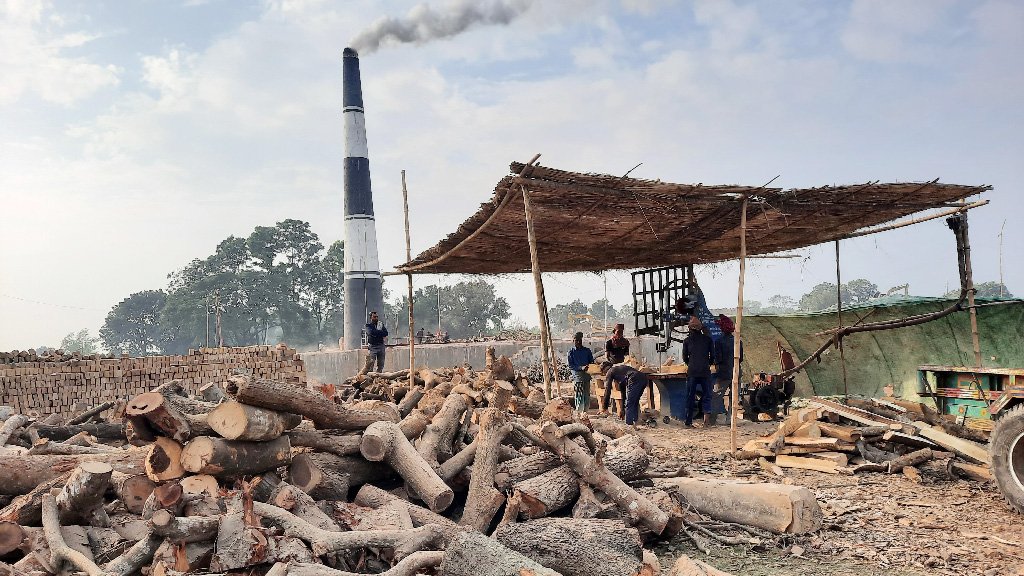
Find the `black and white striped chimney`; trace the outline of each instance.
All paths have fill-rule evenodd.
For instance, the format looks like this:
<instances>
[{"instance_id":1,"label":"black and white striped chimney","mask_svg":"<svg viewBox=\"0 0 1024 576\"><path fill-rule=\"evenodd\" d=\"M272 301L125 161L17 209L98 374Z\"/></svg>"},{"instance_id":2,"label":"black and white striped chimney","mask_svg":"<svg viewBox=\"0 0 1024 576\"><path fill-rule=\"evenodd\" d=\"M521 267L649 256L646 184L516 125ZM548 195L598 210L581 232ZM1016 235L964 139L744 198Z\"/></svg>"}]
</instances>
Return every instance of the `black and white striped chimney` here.
<instances>
[{"instance_id":1,"label":"black and white striped chimney","mask_svg":"<svg viewBox=\"0 0 1024 576\"><path fill-rule=\"evenodd\" d=\"M361 335L370 312L383 313L382 279L379 265L361 84L358 53L350 48L345 48L343 55L343 112L345 136L344 181L344 338L346 350L359 348L362 341Z\"/></svg>"}]
</instances>

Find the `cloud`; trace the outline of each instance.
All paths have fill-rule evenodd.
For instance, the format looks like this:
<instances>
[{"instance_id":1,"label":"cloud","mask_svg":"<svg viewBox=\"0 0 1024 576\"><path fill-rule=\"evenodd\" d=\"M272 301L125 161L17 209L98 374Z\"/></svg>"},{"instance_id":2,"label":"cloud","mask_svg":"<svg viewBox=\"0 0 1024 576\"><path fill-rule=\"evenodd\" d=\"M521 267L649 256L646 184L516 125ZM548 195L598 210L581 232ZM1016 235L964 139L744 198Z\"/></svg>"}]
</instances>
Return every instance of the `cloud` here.
<instances>
[{"instance_id":1,"label":"cloud","mask_svg":"<svg viewBox=\"0 0 1024 576\"><path fill-rule=\"evenodd\" d=\"M919 63L930 62L935 63L935 54L949 51L950 33L956 34L955 14L956 0L907 0L896 2L884 0L853 0L849 14L849 19L841 37L843 45L851 54L860 59L882 63L913 62Z\"/></svg>"},{"instance_id":2,"label":"cloud","mask_svg":"<svg viewBox=\"0 0 1024 576\"><path fill-rule=\"evenodd\" d=\"M95 39L97 35L74 31L65 32L59 19L51 18L51 7L40 0L26 0L0 3L0 79L0 104L12 104L27 95L34 95L48 102L68 106L103 89L117 85L120 71L116 66L94 63L83 57L73 57L66 54L68 49L77 48Z\"/></svg>"}]
</instances>

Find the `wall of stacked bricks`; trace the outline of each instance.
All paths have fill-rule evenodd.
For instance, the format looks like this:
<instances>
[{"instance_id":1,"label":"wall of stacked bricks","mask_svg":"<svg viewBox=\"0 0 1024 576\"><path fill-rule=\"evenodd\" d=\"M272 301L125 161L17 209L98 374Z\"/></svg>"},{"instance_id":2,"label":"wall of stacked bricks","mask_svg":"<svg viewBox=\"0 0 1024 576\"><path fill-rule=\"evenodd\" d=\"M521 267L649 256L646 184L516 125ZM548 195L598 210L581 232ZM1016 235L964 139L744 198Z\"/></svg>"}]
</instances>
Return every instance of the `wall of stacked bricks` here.
<instances>
[{"instance_id":1,"label":"wall of stacked bricks","mask_svg":"<svg viewBox=\"0 0 1024 576\"><path fill-rule=\"evenodd\" d=\"M68 415L103 402L126 399L154 388L163 382L174 379L182 380L191 392L210 382L222 382L237 369L261 377L305 385L306 375L304 362L294 349L281 346L255 346L191 349L187 355L80 359L57 361L0 361L0 405L12 406L17 413L45 415L54 413Z\"/></svg>"}]
</instances>

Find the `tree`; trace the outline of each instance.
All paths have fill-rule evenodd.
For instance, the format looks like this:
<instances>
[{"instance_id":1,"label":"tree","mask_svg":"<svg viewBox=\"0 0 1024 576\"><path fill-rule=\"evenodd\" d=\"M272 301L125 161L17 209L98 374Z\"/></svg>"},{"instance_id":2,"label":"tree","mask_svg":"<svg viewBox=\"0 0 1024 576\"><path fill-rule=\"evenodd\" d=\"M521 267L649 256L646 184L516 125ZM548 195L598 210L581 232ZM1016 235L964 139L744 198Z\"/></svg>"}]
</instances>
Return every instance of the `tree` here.
<instances>
[{"instance_id":1,"label":"tree","mask_svg":"<svg viewBox=\"0 0 1024 576\"><path fill-rule=\"evenodd\" d=\"M590 309L581 300L577 299L567 304L559 304L553 307L548 310L548 319L550 327L553 333L557 335L569 332L576 332L581 320L575 317L577 315L590 314ZM572 320L569 316L573 316Z\"/></svg>"},{"instance_id":2,"label":"tree","mask_svg":"<svg viewBox=\"0 0 1024 576\"><path fill-rule=\"evenodd\" d=\"M160 325L160 317L168 296L161 290L148 290L133 294L116 305L108 314L104 324L99 333L105 347L112 352L116 351L134 356L159 353L161 349L162 331Z\"/></svg>"},{"instance_id":3,"label":"tree","mask_svg":"<svg viewBox=\"0 0 1024 576\"><path fill-rule=\"evenodd\" d=\"M342 310L344 246L338 241L326 250L307 222L287 218L273 226L258 226L246 237L230 236L218 244L214 253L205 258L196 258L183 268L169 274L169 284L158 319L161 353L180 354L191 348L218 344L216 329L218 312L224 345L232 346L265 344L278 337L296 347L337 340L342 331ZM115 336L119 331L110 325L111 340L124 345L124 340ZM115 321L121 312L115 307L108 318Z\"/></svg>"},{"instance_id":4,"label":"tree","mask_svg":"<svg viewBox=\"0 0 1024 576\"><path fill-rule=\"evenodd\" d=\"M767 305L762 308L761 313L768 314L783 314L796 312L798 304L796 300L789 296L781 295L777 294L770 297L767 302Z\"/></svg>"},{"instance_id":5,"label":"tree","mask_svg":"<svg viewBox=\"0 0 1024 576\"><path fill-rule=\"evenodd\" d=\"M881 295L877 285L865 279L855 279L843 284L843 305L849 304L853 305L865 303Z\"/></svg>"},{"instance_id":6,"label":"tree","mask_svg":"<svg viewBox=\"0 0 1024 576\"><path fill-rule=\"evenodd\" d=\"M975 284L976 293L976 297L987 298L1013 298L1013 295L1004 284L994 281ZM948 298L957 298L961 291L957 289L946 293L944 296Z\"/></svg>"},{"instance_id":7,"label":"tree","mask_svg":"<svg viewBox=\"0 0 1024 576\"><path fill-rule=\"evenodd\" d=\"M836 284L827 282L814 286L811 291L800 297L799 306L801 310L811 312L824 310L837 304Z\"/></svg>"},{"instance_id":8,"label":"tree","mask_svg":"<svg viewBox=\"0 0 1024 576\"><path fill-rule=\"evenodd\" d=\"M438 302L440 299L441 329L448 332L450 338L462 339L495 334L500 331L511 316L509 304L505 298L497 296L493 285L483 280L476 280L445 287L430 285L416 290L414 294L414 318L417 329L422 328L427 332L436 332L438 322ZM405 320L408 316L408 296L403 296L400 301L385 306L385 313L388 318L397 318L403 329L394 331L395 335L406 333Z\"/></svg>"},{"instance_id":9,"label":"tree","mask_svg":"<svg viewBox=\"0 0 1024 576\"><path fill-rule=\"evenodd\" d=\"M811 291L800 297L799 308L804 311L821 311L837 306L836 289L836 283L825 282L814 286ZM877 285L865 279L855 279L843 284L840 293L841 301L844 306L862 304L866 303L880 295Z\"/></svg>"},{"instance_id":10,"label":"tree","mask_svg":"<svg viewBox=\"0 0 1024 576\"><path fill-rule=\"evenodd\" d=\"M66 352L78 352L85 355L98 353L99 349L97 345L99 343L99 339L91 336L87 328L84 328L77 332L68 333L62 340L60 349Z\"/></svg>"}]
</instances>

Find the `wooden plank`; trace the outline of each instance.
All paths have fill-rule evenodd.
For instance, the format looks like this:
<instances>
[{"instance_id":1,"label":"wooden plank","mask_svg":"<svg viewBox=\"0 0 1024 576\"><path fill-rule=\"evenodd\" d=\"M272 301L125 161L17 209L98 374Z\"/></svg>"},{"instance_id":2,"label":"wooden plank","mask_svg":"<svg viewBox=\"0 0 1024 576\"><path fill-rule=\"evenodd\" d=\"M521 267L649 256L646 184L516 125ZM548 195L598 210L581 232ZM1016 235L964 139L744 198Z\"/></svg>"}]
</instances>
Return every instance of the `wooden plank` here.
<instances>
[{"instance_id":1,"label":"wooden plank","mask_svg":"<svg viewBox=\"0 0 1024 576\"><path fill-rule=\"evenodd\" d=\"M817 405L837 414L842 417L867 426L885 425L895 430L902 430L904 426L903 423L856 408L844 405L821 398L816 397L811 400L811 404Z\"/></svg>"},{"instance_id":2,"label":"wooden plank","mask_svg":"<svg viewBox=\"0 0 1024 576\"><path fill-rule=\"evenodd\" d=\"M848 465L849 461L848 455L841 452L836 452L823 452L813 453L810 457L818 458L833 462L838 466L844 467Z\"/></svg>"},{"instance_id":3,"label":"wooden plank","mask_svg":"<svg viewBox=\"0 0 1024 576\"><path fill-rule=\"evenodd\" d=\"M820 438L822 434L816 421L811 421L805 423L790 436L801 438Z\"/></svg>"},{"instance_id":4,"label":"wooden plank","mask_svg":"<svg viewBox=\"0 0 1024 576\"><path fill-rule=\"evenodd\" d=\"M855 442L861 438L861 433L858 428L821 422L818 422L819 429L824 436L840 439L847 442Z\"/></svg>"},{"instance_id":5,"label":"wooden plank","mask_svg":"<svg viewBox=\"0 0 1024 576\"><path fill-rule=\"evenodd\" d=\"M939 429L922 422L916 422L915 427L919 430L919 435L932 441L944 448L980 464L990 465L990 458L987 449L983 446L974 442L950 435Z\"/></svg>"},{"instance_id":6,"label":"wooden plank","mask_svg":"<svg viewBox=\"0 0 1024 576\"><path fill-rule=\"evenodd\" d=\"M780 455L776 457L775 464L783 468L795 468L804 469L836 474L840 472L836 463L828 460L810 457L800 457L794 456Z\"/></svg>"}]
</instances>

